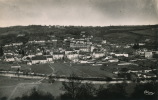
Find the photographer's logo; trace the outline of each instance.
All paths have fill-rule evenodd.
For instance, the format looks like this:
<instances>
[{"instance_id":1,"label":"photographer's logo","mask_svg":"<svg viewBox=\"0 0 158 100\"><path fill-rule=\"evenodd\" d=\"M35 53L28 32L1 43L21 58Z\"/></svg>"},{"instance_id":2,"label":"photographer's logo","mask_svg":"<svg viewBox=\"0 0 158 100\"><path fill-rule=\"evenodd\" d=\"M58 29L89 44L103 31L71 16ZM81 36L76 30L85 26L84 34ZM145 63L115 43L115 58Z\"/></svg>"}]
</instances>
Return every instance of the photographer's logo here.
<instances>
[{"instance_id":1,"label":"photographer's logo","mask_svg":"<svg viewBox=\"0 0 158 100\"><path fill-rule=\"evenodd\" d=\"M154 95L156 93L146 90L144 92L145 95Z\"/></svg>"}]
</instances>

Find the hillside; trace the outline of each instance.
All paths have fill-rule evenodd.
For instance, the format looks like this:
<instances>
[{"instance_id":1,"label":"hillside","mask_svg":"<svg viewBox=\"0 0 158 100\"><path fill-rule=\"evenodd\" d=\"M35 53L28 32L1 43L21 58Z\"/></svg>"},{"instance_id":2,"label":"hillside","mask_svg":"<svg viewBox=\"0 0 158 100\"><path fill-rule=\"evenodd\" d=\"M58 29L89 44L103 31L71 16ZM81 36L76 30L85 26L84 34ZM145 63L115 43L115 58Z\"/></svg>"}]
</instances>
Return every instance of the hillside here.
<instances>
[{"instance_id":1,"label":"hillside","mask_svg":"<svg viewBox=\"0 0 158 100\"><path fill-rule=\"evenodd\" d=\"M132 43L136 41L136 40L140 41L140 42L145 40L146 39L154 40L156 35L157 33L158 35L158 25L142 26L117 26L97 27L85 26L87 27L79 26L47 26L35 25L31 25L29 26L20 26L6 27L0 28L0 40L1 46L4 42L4 40L6 41L7 39L11 40L10 38L16 37L19 34L25 34L27 39L31 37L29 36L36 35L42 35L40 34L47 35L52 34L57 36L59 38L63 39L63 38L68 36L73 37L78 37L82 31L86 32L83 34L88 35L92 35L95 37L100 37L114 43Z\"/></svg>"}]
</instances>

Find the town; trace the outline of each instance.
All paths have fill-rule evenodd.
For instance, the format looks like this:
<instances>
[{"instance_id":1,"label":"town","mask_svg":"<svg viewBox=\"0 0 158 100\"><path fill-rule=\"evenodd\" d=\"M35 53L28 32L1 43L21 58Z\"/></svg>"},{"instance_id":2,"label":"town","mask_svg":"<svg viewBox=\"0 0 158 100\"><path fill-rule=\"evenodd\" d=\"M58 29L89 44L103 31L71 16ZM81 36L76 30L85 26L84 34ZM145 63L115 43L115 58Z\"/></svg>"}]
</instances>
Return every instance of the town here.
<instances>
[{"instance_id":1,"label":"town","mask_svg":"<svg viewBox=\"0 0 158 100\"><path fill-rule=\"evenodd\" d=\"M158 100L158 0L0 0L0 100Z\"/></svg>"},{"instance_id":2,"label":"town","mask_svg":"<svg viewBox=\"0 0 158 100\"><path fill-rule=\"evenodd\" d=\"M101 37L95 37L86 33L86 31L81 31L77 34L77 38L75 35L67 34L70 36L63 35L62 39L51 33L39 35L28 35L28 41L23 42L22 38L28 34L21 33L17 34L15 38L17 42L11 41L3 45L1 49L3 55L1 58L1 63L9 64L9 68L6 70L11 70L20 69L20 71L24 72L28 69L35 65L39 66L44 65L42 69L46 69L50 64L55 65L53 69L58 70L60 75L67 75L68 73L61 73L59 72L66 69L59 65L62 64L67 64L72 67L74 72L79 74L79 76L84 73L88 74L92 74L91 71L97 71L94 73L100 73L95 76L92 75L91 77L104 77L117 78L119 77L124 78L128 78L122 73L130 73L134 76L138 78L156 78L156 70L158 53L157 49L153 48L146 48L149 44L153 42L150 38L145 38L144 40L136 41L136 40L132 43L113 43ZM83 70L83 73L75 72L74 68L80 70L80 72ZM62 27L57 26L54 28L61 30ZM84 71L88 67L90 73ZM61 69L55 68L56 65L61 67ZM36 72L38 68L31 71L36 73ZM43 74L48 74L47 72L43 72L39 72ZM108 71L109 75L106 75L106 71ZM1 71L5 70L2 66ZM51 25L46 27L51 28ZM85 69L81 67L84 65ZM25 68L22 67L25 66ZM105 73L103 71L104 69ZM37 73L38 75L38 70Z\"/></svg>"},{"instance_id":3,"label":"town","mask_svg":"<svg viewBox=\"0 0 158 100\"><path fill-rule=\"evenodd\" d=\"M28 29L18 31L15 34L1 35L1 47L0 51L1 55L0 62L0 76L18 77L18 79L23 78L37 79L41 78L41 83L45 77L49 79L49 83L56 81L60 81L57 79L69 79L71 74L75 73L79 79L99 82L110 81L128 81L137 82L156 81L158 73L157 74L158 59L157 36L158 32L157 25L145 26L120 26L98 27L93 27L71 26L39 26L34 25L30 26L27 26ZM16 27L10 27L9 31L15 31L14 29L22 28L25 26L18 26ZM37 32L31 30L32 26ZM43 29L43 32L40 32L40 29ZM129 35L126 37L127 33Z\"/></svg>"}]
</instances>

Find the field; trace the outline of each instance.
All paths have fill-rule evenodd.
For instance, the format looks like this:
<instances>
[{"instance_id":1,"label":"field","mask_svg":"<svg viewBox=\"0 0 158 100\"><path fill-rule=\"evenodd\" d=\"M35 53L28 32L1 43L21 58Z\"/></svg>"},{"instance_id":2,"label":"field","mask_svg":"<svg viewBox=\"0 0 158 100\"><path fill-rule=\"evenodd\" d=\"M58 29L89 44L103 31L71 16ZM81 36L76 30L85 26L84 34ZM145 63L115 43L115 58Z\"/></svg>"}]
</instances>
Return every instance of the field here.
<instances>
[{"instance_id":1,"label":"field","mask_svg":"<svg viewBox=\"0 0 158 100\"><path fill-rule=\"evenodd\" d=\"M31 65L32 66L21 64L21 69L19 70L31 70L33 72L42 74L46 74L48 75L52 73L57 75L60 76L69 76L73 73L74 73L79 76L84 77L115 77L115 75L108 71L104 70L105 71L101 70L100 71L100 66L92 66L88 64L71 64L71 65L68 63L47 63L49 64L45 64ZM1 64L0 67L1 70L17 70L15 69L11 69L11 64Z\"/></svg>"},{"instance_id":2,"label":"field","mask_svg":"<svg viewBox=\"0 0 158 100\"><path fill-rule=\"evenodd\" d=\"M10 98L20 97L24 94L29 94L31 91L31 89L35 88L39 91L41 91L47 93L51 93L52 95L56 97L61 96L59 95L65 92L62 89L62 82L57 82L57 81L51 84L49 82L48 84L48 80L44 80L40 82L42 83L36 83L41 79L21 79L20 77L19 81L17 78L4 77L0 77L0 98L5 97L12 99ZM79 76L84 77L115 77L115 74L112 73L112 69L117 67L119 66L115 66L107 67L106 70L102 70L101 71L100 66L93 66L86 64L71 64L71 65L68 63L52 63L48 64L31 65L31 66L26 65L22 65L22 69L30 69L36 73L49 74L53 73L57 75L64 76L70 76L70 74L74 73ZM132 82L132 85L130 85L127 87L127 92L130 94L133 90L135 86ZM93 85L97 88L98 86L99 88L99 84L98 84ZM105 88L108 84L104 84ZM2 66L1 68L3 68ZM8 67L9 69L9 66ZM132 86L132 89L131 87Z\"/></svg>"},{"instance_id":3,"label":"field","mask_svg":"<svg viewBox=\"0 0 158 100\"><path fill-rule=\"evenodd\" d=\"M18 70L13 68L11 69L11 66L14 64L8 63L4 63L0 62L0 70L6 70L4 71L10 70ZM21 66L21 70L29 70L30 69L27 65L23 64L18 64Z\"/></svg>"},{"instance_id":4,"label":"field","mask_svg":"<svg viewBox=\"0 0 158 100\"><path fill-rule=\"evenodd\" d=\"M19 80L16 78L0 77L0 98L5 97L7 97L11 99L11 98L20 97L25 94L29 94L33 88L35 88L39 91L41 91L45 93L47 93L47 92L52 94L54 94L52 95L56 97L60 95L61 92L62 94L61 86L62 88L62 83L60 82L55 82L51 84L47 82L48 81L38 84L40 83L36 84L38 83L32 83L37 81L39 80L31 79L32 80L21 79Z\"/></svg>"},{"instance_id":5,"label":"field","mask_svg":"<svg viewBox=\"0 0 158 100\"><path fill-rule=\"evenodd\" d=\"M41 91L48 92L52 94L57 97L58 96L62 93L61 87L62 89L62 83L60 82L55 82L52 84L48 83L48 80L46 80L46 82L39 83L35 83L40 80L30 79L21 79L6 77L0 77L0 98L5 97L13 98L18 96L22 96L24 94L28 94L32 88L36 88ZM74 73L79 76L84 77L114 77L114 74L111 73L106 71L100 70L100 66L93 66L85 64L74 64L70 65L69 63L49 63L51 64L46 64L30 65L32 66L26 65L22 65L21 63L21 70L27 70L32 69L30 70L36 73L47 74L49 74L54 73L55 75L64 76L69 76L73 73ZM11 64L10 64L1 64L0 69L3 70L14 70L10 68Z\"/></svg>"},{"instance_id":6,"label":"field","mask_svg":"<svg viewBox=\"0 0 158 100\"><path fill-rule=\"evenodd\" d=\"M71 64L71 65L68 63L56 63L49 65L52 66L55 70L55 74L57 75L61 75L68 76L73 73L74 73L78 76L85 77L115 77L114 74L110 73L112 72L104 71L100 70L100 66L93 66L86 64Z\"/></svg>"},{"instance_id":7,"label":"field","mask_svg":"<svg viewBox=\"0 0 158 100\"><path fill-rule=\"evenodd\" d=\"M21 97L21 96L29 94L33 88L36 88L37 91L41 91L43 93L48 93L52 94L55 98L59 97L60 95L64 93L64 92L62 88L62 82L55 82L51 84L47 82L49 81L45 81L39 84L34 83L32 83L37 81L39 80L30 79L32 80L21 79L19 80L15 78L1 77L0 78L0 82L1 80L0 87L0 98L6 97L7 98L12 99L17 97ZM129 83L131 84L127 84L126 91L129 96L133 91L135 87L136 84L134 83ZM96 89L100 87L100 84L95 84L93 85ZM108 84L105 84L101 86L107 87Z\"/></svg>"}]
</instances>

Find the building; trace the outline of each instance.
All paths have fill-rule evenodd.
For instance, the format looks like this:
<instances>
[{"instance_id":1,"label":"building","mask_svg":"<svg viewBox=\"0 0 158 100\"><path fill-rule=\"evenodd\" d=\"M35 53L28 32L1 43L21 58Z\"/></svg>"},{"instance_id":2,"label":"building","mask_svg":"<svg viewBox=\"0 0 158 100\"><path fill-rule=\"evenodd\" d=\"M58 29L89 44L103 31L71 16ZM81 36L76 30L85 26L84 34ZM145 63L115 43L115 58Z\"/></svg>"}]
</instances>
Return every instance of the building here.
<instances>
[{"instance_id":1,"label":"building","mask_svg":"<svg viewBox=\"0 0 158 100\"><path fill-rule=\"evenodd\" d=\"M17 43L12 43L13 46L20 46L24 44L21 42Z\"/></svg>"},{"instance_id":2,"label":"building","mask_svg":"<svg viewBox=\"0 0 158 100\"><path fill-rule=\"evenodd\" d=\"M20 33L22 34L18 34L17 37L24 37L26 35L24 34Z\"/></svg>"},{"instance_id":3,"label":"building","mask_svg":"<svg viewBox=\"0 0 158 100\"><path fill-rule=\"evenodd\" d=\"M10 55L6 55L4 61L8 62L12 62L15 61L14 56Z\"/></svg>"},{"instance_id":4,"label":"building","mask_svg":"<svg viewBox=\"0 0 158 100\"><path fill-rule=\"evenodd\" d=\"M145 52L145 58L148 58L149 59L153 57L153 53L151 52Z\"/></svg>"},{"instance_id":5,"label":"building","mask_svg":"<svg viewBox=\"0 0 158 100\"><path fill-rule=\"evenodd\" d=\"M11 67L12 68L21 68L21 66L17 63L13 63Z\"/></svg>"},{"instance_id":6,"label":"building","mask_svg":"<svg viewBox=\"0 0 158 100\"><path fill-rule=\"evenodd\" d=\"M112 58L112 59L107 60L110 62L116 62L120 61L116 58Z\"/></svg>"},{"instance_id":7,"label":"building","mask_svg":"<svg viewBox=\"0 0 158 100\"><path fill-rule=\"evenodd\" d=\"M143 73L143 77L146 78L156 78L157 76L155 74L151 73Z\"/></svg>"},{"instance_id":8,"label":"building","mask_svg":"<svg viewBox=\"0 0 158 100\"><path fill-rule=\"evenodd\" d=\"M43 52L42 51L38 51L37 50L36 55L39 55L37 56L43 55Z\"/></svg>"},{"instance_id":9,"label":"building","mask_svg":"<svg viewBox=\"0 0 158 100\"><path fill-rule=\"evenodd\" d=\"M126 54L116 54L114 55L118 57L121 56L128 57L130 55Z\"/></svg>"},{"instance_id":10,"label":"building","mask_svg":"<svg viewBox=\"0 0 158 100\"><path fill-rule=\"evenodd\" d=\"M49 62L53 61L53 56L46 56L47 61Z\"/></svg>"},{"instance_id":11,"label":"building","mask_svg":"<svg viewBox=\"0 0 158 100\"><path fill-rule=\"evenodd\" d=\"M93 52L95 48L96 47L92 46L90 48L90 52Z\"/></svg>"},{"instance_id":12,"label":"building","mask_svg":"<svg viewBox=\"0 0 158 100\"><path fill-rule=\"evenodd\" d=\"M85 52L89 52L90 50L90 45L92 45L92 42L82 39L76 39L70 42L70 48L76 49L80 49L78 50Z\"/></svg>"},{"instance_id":13,"label":"building","mask_svg":"<svg viewBox=\"0 0 158 100\"><path fill-rule=\"evenodd\" d=\"M88 44L82 43L78 43L74 42L76 43L70 43L70 48L82 48L87 47L87 48L91 46Z\"/></svg>"},{"instance_id":14,"label":"building","mask_svg":"<svg viewBox=\"0 0 158 100\"><path fill-rule=\"evenodd\" d=\"M41 43L45 43L47 39L46 37L42 37L38 36L40 37L31 37L28 42L29 43L34 43L38 44Z\"/></svg>"},{"instance_id":15,"label":"building","mask_svg":"<svg viewBox=\"0 0 158 100\"><path fill-rule=\"evenodd\" d=\"M32 64L42 64L40 63L44 64L42 63L47 63L47 58L44 56L34 56L36 57L32 57Z\"/></svg>"},{"instance_id":16,"label":"building","mask_svg":"<svg viewBox=\"0 0 158 100\"><path fill-rule=\"evenodd\" d=\"M69 54L65 56L70 60L77 59L79 56L79 54L75 53L71 53L73 54Z\"/></svg>"},{"instance_id":17,"label":"building","mask_svg":"<svg viewBox=\"0 0 158 100\"><path fill-rule=\"evenodd\" d=\"M106 44L106 40L102 40L102 44Z\"/></svg>"},{"instance_id":18,"label":"building","mask_svg":"<svg viewBox=\"0 0 158 100\"><path fill-rule=\"evenodd\" d=\"M105 56L105 53L103 52L94 52L92 55L93 58L99 58Z\"/></svg>"},{"instance_id":19,"label":"building","mask_svg":"<svg viewBox=\"0 0 158 100\"><path fill-rule=\"evenodd\" d=\"M88 61L86 60L81 60L80 63L85 64L83 63L88 63Z\"/></svg>"},{"instance_id":20,"label":"building","mask_svg":"<svg viewBox=\"0 0 158 100\"><path fill-rule=\"evenodd\" d=\"M90 52L90 48L88 47L83 47L78 49L82 52Z\"/></svg>"},{"instance_id":21,"label":"building","mask_svg":"<svg viewBox=\"0 0 158 100\"><path fill-rule=\"evenodd\" d=\"M69 54L74 52L74 50L69 48L68 47L65 51L65 55Z\"/></svg>"},{"instance_id":22,"label":"building","mask_svg":"<svg viewBox=\"0 0 158 100\"><path fill-rule=\"evenodd\" d=\"M54 52L53 55L53 59L55 60L59 59L63 59L64 57L64 53L56 52Z\"/></svg>"},{"instance_id":23,"label":"building","mask_svg":"<svg viewBox=\"0 0 158 100\"><path fill-rule=\"evenodd\" d=\"M14 55L14 53L10 50L6 51L4 51L4 55Z\"/></svg>"}]
</instances>

